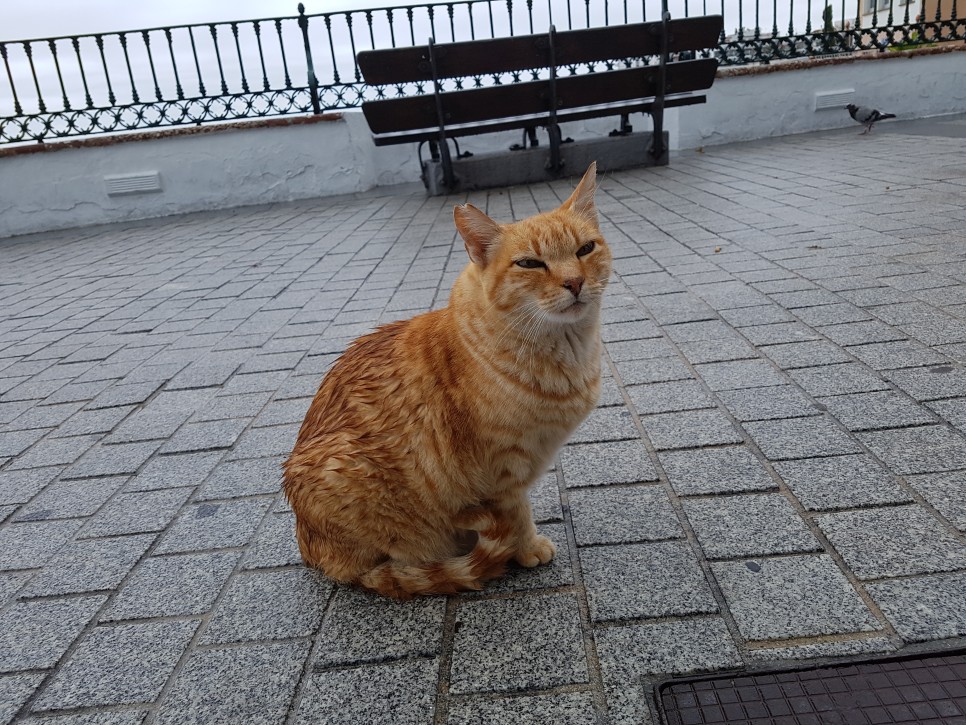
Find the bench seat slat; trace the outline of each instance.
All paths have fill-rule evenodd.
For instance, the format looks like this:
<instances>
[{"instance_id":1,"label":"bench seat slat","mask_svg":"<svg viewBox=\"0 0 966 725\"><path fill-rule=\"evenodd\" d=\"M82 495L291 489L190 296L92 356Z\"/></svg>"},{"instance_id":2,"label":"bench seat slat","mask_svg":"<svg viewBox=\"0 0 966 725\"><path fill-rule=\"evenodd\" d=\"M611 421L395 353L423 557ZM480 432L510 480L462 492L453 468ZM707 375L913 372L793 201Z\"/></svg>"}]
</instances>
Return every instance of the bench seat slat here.
<instances>
[{"instance_id":1,"label":"bench seat slat","mask_svg":"<svg viewBox=\"0 0 966 725\"><path fill-rule=\"evenodd\" d=\"M549 113L550 80L541 80L522 83L443 93L441 97L446 126L485 122L501 118ZM656 96L661 71L657 65L557 78L558 113L573 108L631 101ZM367 102L363 104L363 111L371 129L376 135L427 128L437 125L436 107L433 94ZM715 59L699 59L668 64L666 94L706 90L712 86L717 66Z\"/></svg>"},{"instance_id":2,"label":"bench seat slat","mask_svg":"<svg viewBox=\"0 0 966 725\"><path fill-rule=\"evenodd\" d=\"M487 122L456 125L446 128L447 137L458 138L495 132L520 129L530 126L543 126L549 122L549 114L544 113L492 120ZM653 103L653 99L629 102L609 104L578 108L558 113L557 122L564 122L642 112L650 112ZM434 140L439 140L439 128L424 128L405 132L391 133L374 136L375 146L386 146ZM703 95L666 96L664 108L677 107L704 103L706 99Z\"/></svg>"},{"instance_id":3,"label":"bench seat slat","mask_svg":"<svg viewBox=\"0 0 966 725\"><path fill-rule=\"evenodd\" d=\"M471 77L522 71L550 67L548 36L544 34L440 44L436 45L439 78ZM593 63L659 54L660 48L658 32L663 25L659 22L651 22L558 32L556 36L556 58L558 67L575 64ZM363 51L358 54L358 66L369 85L388 85L411 82L432 82L432 75L427 47L423 46ZM717 44L723 21L720 15L673 19L669 23L669 53L707 49Z\"/></svg>"}]
</instances>

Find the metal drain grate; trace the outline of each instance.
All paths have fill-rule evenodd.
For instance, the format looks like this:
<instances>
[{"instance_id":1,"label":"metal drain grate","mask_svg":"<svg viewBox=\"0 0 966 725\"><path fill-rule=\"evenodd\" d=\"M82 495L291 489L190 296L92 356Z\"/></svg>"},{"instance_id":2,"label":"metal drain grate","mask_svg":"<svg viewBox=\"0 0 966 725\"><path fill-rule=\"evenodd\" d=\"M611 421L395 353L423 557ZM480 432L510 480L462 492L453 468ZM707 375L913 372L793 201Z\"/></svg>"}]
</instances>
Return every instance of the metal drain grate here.
<instances>
[{"instance_id":1,"label":"metal drain grate","mask_svg":"<svg viewBox=\"0 0 966 725\"><path fill-rule=\"evenodd\" d=\"M657 687L657 700L666 725L697 725L708 723L731 725L877 725L905 723L927 723L931 725L966 725L966 650L918 657L891 658L867 662L737 676L722 676L665 682Z\"/></svg>"}]
</instances>

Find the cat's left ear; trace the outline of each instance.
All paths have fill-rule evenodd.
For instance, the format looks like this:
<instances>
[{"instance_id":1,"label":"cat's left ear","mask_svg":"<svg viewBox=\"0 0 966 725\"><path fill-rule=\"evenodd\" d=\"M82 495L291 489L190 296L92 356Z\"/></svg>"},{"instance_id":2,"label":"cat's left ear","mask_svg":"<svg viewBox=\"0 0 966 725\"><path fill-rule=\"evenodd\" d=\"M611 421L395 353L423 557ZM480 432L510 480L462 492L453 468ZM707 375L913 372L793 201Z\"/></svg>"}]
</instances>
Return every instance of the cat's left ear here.
<instances>
[{"instance_id":1,"label":"cat's left ear","mask_svg":"<svg viewBox=\"0 0 966 725\"><path fill-rule=\"evenodd\" d=\"M591 163L577 187L568 199L562 206L586 218L596 226L600 226L594 199L596 188L596 161Z\"/></svg>"},{"instance_id":2,"label":"cat's left ear","mask_svg":"<svg viewBox=\"0 0 966 725\"><path fill-rule=\"evenodd\" d=\"M491 251L497 244L500 232L500 226L483 212L471 204L458 205L454 209L454 218L457 229L464 242L468 254L473 262L481 267L485 267Z\"/></svg>"}]
</instances>

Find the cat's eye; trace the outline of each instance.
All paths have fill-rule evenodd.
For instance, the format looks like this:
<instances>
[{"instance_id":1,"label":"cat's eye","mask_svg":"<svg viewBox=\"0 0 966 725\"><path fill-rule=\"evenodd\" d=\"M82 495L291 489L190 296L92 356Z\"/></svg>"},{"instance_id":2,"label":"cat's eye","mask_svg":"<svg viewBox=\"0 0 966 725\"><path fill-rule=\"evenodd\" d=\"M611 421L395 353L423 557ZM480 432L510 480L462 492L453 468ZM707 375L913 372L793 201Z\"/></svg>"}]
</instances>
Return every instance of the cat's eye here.
<instances>
[{"instance_id":1,"label":"cat's eye","mask_svg":"<svg viewBox=\"0 0 966 725\"><path fill-rule=\"evenodd\" d=\"M523 268L528 269L545 268L546 264L540 260L528 258L516 260L516 265Z\"/></svg>"},{"instance_id":2,"label":"cat's eye","mask_svg":"<svg viewBox=\"0 0 966 725\"><path fill-rule=\"evenodd\" d=\"M594 249L596 245L595 241L589 241L578 249L575 256L581 257L588 254Z\"/></svg>"}]
</instances>

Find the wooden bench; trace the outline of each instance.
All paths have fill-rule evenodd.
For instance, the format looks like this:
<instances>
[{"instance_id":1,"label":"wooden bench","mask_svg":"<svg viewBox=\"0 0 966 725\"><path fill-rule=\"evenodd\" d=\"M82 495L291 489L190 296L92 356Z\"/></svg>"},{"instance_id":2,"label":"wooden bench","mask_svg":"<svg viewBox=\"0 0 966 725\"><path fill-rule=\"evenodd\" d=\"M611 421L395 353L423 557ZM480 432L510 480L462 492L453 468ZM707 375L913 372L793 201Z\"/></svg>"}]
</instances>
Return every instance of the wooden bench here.
<instances>
[{"instance_id":1,"label":"wooden bench","mask_svg":"<svg viewBox=\"0 0 966 725\"><path fill-rule=\"evenodd\" d=\"M522 128L532 147L537 145L535 126L548 129L550 152L544 167L553 175L583 171L565 167L560 126L563 122L607 116L621 116L621 126L612 135L630 134L629 113L649 113L654 123L647 154L652 164L667 164L667 135L663 128L664 109L705 102L705 95L695 94L712 86L718 63L713 57L699 58L700 52L716 46L724 24L721 16L704 16L672 20L667 12L661 21L556 32L552 26L547 34L436 44L431 37L425 46L362 51L357 55L358 66L366 82L379 90L380 98L361 105L377 146L407 143L430 144L431 159L442 171L442 185L450 191L460 184L447 141L452 140L459 155L458 137ZM500 84L500 74L510 74L515 81L528 75L535 80ZM428 163L421 161L424 182L433 192ZM403 95L406 85L433 92L422 95Z\"/></svg>"}]
</instances>

